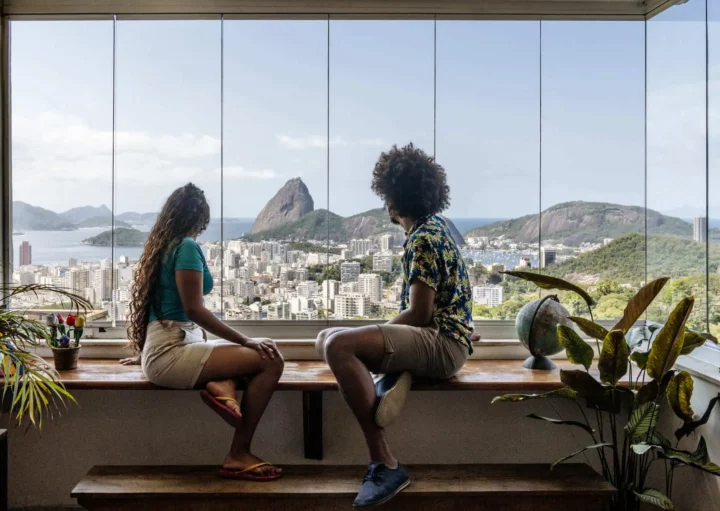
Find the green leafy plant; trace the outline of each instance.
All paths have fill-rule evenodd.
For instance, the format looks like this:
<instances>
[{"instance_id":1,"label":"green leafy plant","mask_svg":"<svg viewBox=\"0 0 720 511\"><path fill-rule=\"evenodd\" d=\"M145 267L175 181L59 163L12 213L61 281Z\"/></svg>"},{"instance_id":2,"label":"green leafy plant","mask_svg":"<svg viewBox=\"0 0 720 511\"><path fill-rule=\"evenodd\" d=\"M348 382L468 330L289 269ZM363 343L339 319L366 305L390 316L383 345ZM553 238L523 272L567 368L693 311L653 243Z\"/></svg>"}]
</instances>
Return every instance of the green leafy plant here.
<instances>
[{"instance_id":1,"label":"green leafy plant","mask_svg":"<svg viewBox=\"0 0 720 511\"><path fill-rule=\"evenodd\" d=\"M542 399L559 399L575 402L582 420L567 420L561 417L546 417L530 413L528 417L555 425L564 425L588 435L592 444L553 463L551 467L580 455L596 455L604 478L616 487L612 510L636 511L644 504L667 510L675 509L671 500L675 470L685 465L720 477L720 467L709 459L705 440L702 436L693 452L679 449L680 441L707 423L720 395L711 400L702 416L697 419L690 404L693 390L693 379L687 372L674 370L674 366L680 354L688 354L708 340L718 343L713 336L687 330L686 325L694 304L692 296L681 300L663 325L648 323L635 325L669 279L663 278L649 283L630 299L619 322L610 331L586 318L570 317L581 331L598 342L599 354L597 369L592 368L593 350L574 330L565 326L558 326L558 336L570 362L584 368L580 370L560 370L560 380L567 386L544 394L513 394L496 397L492 403L515 402ZM674 444L658 430L658 420L664 404L683 422L676 431ZM527 272L514 272L509 274L534 282L543 288L574 290L575 286L559 279L541 279ZM665 466L665 492L648 486L647 479L651 467L658 462ZM586 292L579 293L591 308Z\"/></svg>"},{"instance_id":2,"label":"green leafy plant","mask_svg":"<svg viewBox=\"0 0 720 511\"><path fill-rule=\"evenodd\" d=\"M0 285L0 381L2 381L2 401L20 424L26 416L32 425L40 428L44 417L48 414L51 418L54 412L59 410L61 405L76 401L59 380L57 372L46 363L44 359L32 352L33 348L43 343L51 344L51 331L46 323L28 318L23 311L10 309L11 300L23 294L54 293L69 301L72 309L79 311L91 308L91 304L83 298L65 290L50 286L33 284L24 286Z\"/></svg>"}]
</instances>

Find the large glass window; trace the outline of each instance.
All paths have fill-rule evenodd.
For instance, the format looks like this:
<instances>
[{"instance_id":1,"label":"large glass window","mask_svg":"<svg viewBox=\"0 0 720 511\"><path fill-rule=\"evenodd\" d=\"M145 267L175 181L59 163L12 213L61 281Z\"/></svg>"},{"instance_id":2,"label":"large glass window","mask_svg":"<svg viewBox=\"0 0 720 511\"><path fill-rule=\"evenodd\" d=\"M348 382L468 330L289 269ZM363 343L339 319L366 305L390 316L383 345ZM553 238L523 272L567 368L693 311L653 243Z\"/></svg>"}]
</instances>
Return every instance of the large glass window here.
<instances>
[{"instance_id":1,"label":"large glass window","mask_svg":"<svg viewBox=\"0 0 720 511\"><path fill-rule=\"evenodd\" d=\"M88 313L89 319L106 319L113 282L102 278L104 268L111 266L111 248L108 235L112 222L112 175L113 23L109 21L15 21L11 31L13 235L13 282L24 285L41 284L69 289L93 302L94 310ZM60 312L64 308L56 294L38 293L13 302L14 307L26 309L35 317L51 311Z\"/></svg>"},{"instance_id":2,"label":"large glass window","mask_svg":"<svg viewBox=\"0 0 720 511\"><path fill-rule=\"evenodd\" d=\"M542 87L541 266L544 273L568 279L589 289L598 303L593 313L597 319L619 319L629 298L637 291L645 279L644 58L644 27L642 23L622 22L576 22L559 21L542 23ZM587 313L584 302L572 293L563 300L571 306L573 315Z\"/></svg>"},{"instance_id":3,"label":"large glass window","mask_svg":"<svg viewBox=\"0 0 720 511\"><path fill-rule=\"evenodd\" d=\"M706 77L705 46L705 0L691 0L687 3L671 8L647 23L648 56L647 65L647 136L648 169L647 184L648 208L648 252L647 266L648 280L667 275L672 278L649 312L649 319L663 321L679 300L686 296L695 296L695 305L689 327L706 330L707 217L706 212L706 124L705 81Z\"/></svg>"},{"instance_id":4,"label":"large glass window","mask_svg":"<svg viewBox=\"0 0 720 511\"><path fill-rule=\"evenodd\" d=\"M474 300L473 315L475 320L490 319L514 319L521 306L538 296L535 287L513 279L505 279L501 272L517 268L534 268L538 266L539 157L540 151L539 126L539 22L491 21L445 21L437 23L437 96L436 157L447 171L451 192L451 206L445 214L455 225L464 238L463 254L470 274Z\"/></svg>"},{"instance_id":5,"label":"large glass window","mask_svg":"<svg viewBox=\"0 0 720 511\"><path fill-rule=\"evenodd\" d=\"M395 145L400 147L412 143L432 156L434 148L434 23L425 20L381 21L330 21L330 153L329 208L331 212L330 257L322 292L327 295L332 319L386 318L394 316L398 311L400 291L400 269L398 259L404 237L403 231L391 223L380 199L372 193L370 186L373 167L380 154Z\"/></svg>"},{"instance_id":6,"label":"large glass window","mask_svg":"<svg viewBox=\"0 0 720 511\"><path fill-rule=\"evenodd\" d=\"M328 250L327 173L327 20L229 20L224 22L224 157L223 180L224 206L224 245L212 243L210 257L216 265L223 255L223 297L225 316L228 320L259 319L281 320L326 318L328 306L320 293Z\"/></svg>"},{"instance_id":7,"label":"large glass window","mask_svg":"<svg viewBox=\"0 0 720 511\"><path fill-rule=\"evenodd\" d=\"M538 295L536 288L502 276L503 269L535 269L574 281L595 295L597 319L617 319L630 296L647 280L669 275L672 279L648 312L651 320L663 320L682 296L695 295L697 305L689 326L720 333L720 223L720 201L712 186L717 177L716 116L719 0L711 0L706 63L705 0L690 0L644 22L568 21L254 19L39 21L11 22L13 237L13 281L22 284L51 284L72 290L93 302L92 320L125 320L136 263L163 202L175 188L192 181L206 192L213 218L200 239L216 284L205 305L226 320L384 320L397 314L401 287L399 259L405 234L391 222L370 187L372 170L381 152L413 142L446 168L451 190L451 207L443 213L453 225L472 278L475 320L513 320L521 306ZM38 315L60 307L57 296L42 294L14 304ZM583 304L570 295L561 297L576 313L585 313Z\"/></svg>"},{"instance_id":8,"label":"large glass window","mask_svg":"<svg viewBox=\"0 0 720 511\"><path fill-rule=\"evenodd\" d=\"M197 239L206 250L219 240L221 231L220 128L220 64L221 26L218 20L171 21L127 20L117 22L116 116L116 209L118 222L114 240L115 268L118 283L114 303L116 319L125 319L135 265L142 252L145 239L167 197L177 188L191 182L202 188L210 205L211 219L208 230ZM220 284L221 267L213 260L209 266L215 281L213 292L204 298L206 306L216 313L221 313Z\"/></svg>"}]
</instances>

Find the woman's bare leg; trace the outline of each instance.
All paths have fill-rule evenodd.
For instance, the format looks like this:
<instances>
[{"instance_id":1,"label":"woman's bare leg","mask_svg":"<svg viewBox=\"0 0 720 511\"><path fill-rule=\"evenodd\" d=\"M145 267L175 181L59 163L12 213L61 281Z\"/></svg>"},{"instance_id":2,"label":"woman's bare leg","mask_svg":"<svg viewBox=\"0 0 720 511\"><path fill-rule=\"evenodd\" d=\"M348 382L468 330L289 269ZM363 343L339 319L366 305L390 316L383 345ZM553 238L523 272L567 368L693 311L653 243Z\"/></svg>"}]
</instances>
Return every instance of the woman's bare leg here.
<instances>
[{"instance_id":1,"label":"woman's bare leg","mask_svg":"<svg viewBox=\"0 0 720 511\"><path fill-rule=\"evenodd\" d=\"M222 392L235 391L224 388L227 381L231 383L246 377L248 382L240 404L240 408L243 418L235 433L230 451L224 463L224 468L241 470L260 461L250 451L253 437L259 422L271 398L284 367L284 362L281 357L262 359L257 350L233 344L222 343L215 346L202 371L198 380L198 385L206 385L214 382L208 390L219 388L215 384L222 385ZM255 472L259 475L268 475L281 470L274 467L267 466L260 468Z\"/></svg>"}]
</instances>

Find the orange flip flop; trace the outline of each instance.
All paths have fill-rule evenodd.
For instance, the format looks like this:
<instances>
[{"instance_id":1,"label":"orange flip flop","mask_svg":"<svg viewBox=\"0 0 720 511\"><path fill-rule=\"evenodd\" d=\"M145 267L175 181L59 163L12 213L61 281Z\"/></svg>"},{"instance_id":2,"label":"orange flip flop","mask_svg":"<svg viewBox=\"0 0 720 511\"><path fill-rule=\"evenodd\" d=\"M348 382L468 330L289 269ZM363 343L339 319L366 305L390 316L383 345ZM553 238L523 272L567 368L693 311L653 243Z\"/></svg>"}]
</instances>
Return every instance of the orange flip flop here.
<instances>
[{"instance_id":1,"label":"orange flip flop","mask_svg":"<svg viewBox=\"0 0 720 511\"><path fill-rule=\"evenodd\" d=\"M282 477L282 473L262 476L251 474L250 472L263 466L273 466L267 462L261 462L241 470L222 469L218 472L220 477L230 479L255 481L259 482L263 482L276 480Z\"/></svg>"},{"instance_id":2,"label":"orange flip flop","mask_svg":"<svg viewBox=\"0 0 720 511\"><path fill-rule=\"evenodd\" d=\"M230 425L235 428L239 426L243 416L223 403L229 402L238 404L238 401L234 398L230 397L214 396L205 390L201 392L201 399L219 415L226 422Z\"/></svg>"}]
</instances>

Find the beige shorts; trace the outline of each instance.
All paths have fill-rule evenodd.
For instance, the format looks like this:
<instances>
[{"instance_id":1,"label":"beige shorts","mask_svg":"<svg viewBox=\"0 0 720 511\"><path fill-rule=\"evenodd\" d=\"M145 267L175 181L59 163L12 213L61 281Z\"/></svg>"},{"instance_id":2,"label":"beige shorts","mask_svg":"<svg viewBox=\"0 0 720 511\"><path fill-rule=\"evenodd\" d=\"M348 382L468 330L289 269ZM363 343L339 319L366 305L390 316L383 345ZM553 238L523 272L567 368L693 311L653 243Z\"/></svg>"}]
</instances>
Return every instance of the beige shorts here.
<instances>
[{"instance_id":1,"label":"beige shorts","mask_svg":"<svg viewBox=\"0 0 720 511\"><path fill-rule=\"evenodd\" d=\"M400 372L409 372L413 377L439 379L447 379L457 374L467 361L469 354L468 349L462 342L440 333L437 325L426 327L419 327L404 325L384 324L379 326L385 341L385 356L381 364L380 372L384 374Z\"/></svg>"},{"instance_id":2,"label":"beige shorts","mask_svg":"<svg viewBox=\"0 0 720 511\"><path fill-rule=\"evenodd\" d=\"M159 386L177 389L192 389L195 385L209 356L216 344L206 342L201 329L192 322L166 321L152 321L148 326L146 338L141 359L143 372L150 381Z\"/></svg>"}]
</instances>

